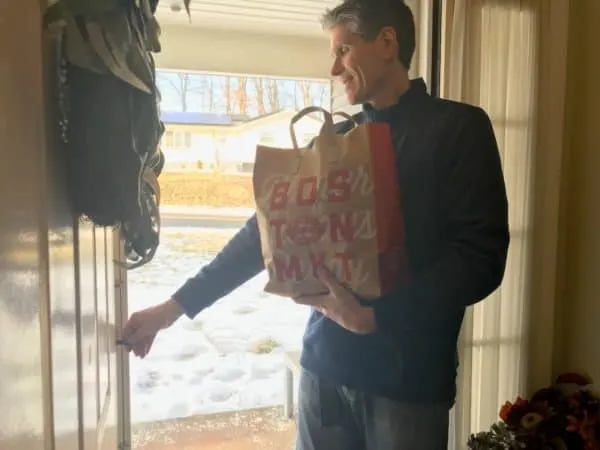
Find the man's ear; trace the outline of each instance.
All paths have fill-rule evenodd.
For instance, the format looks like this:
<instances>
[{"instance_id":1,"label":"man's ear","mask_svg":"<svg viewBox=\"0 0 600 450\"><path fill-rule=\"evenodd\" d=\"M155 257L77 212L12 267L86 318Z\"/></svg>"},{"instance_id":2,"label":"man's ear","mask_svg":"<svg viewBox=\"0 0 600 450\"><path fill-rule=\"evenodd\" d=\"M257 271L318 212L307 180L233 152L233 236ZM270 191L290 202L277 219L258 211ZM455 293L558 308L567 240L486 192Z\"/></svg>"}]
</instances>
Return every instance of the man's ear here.
<instances>
[{"instance_id":1,"label":"man's ear","mask_svg":"<svg viewBox=\"0 0 600 450\"><path fill-rule=\"evenodd\" d=\"M381 29L379 37L382 47L383 52L386 59L393 59L397 58L399 44L397 39L397 35L393 27L385 27Z\"/></svg>"}]
</instances>

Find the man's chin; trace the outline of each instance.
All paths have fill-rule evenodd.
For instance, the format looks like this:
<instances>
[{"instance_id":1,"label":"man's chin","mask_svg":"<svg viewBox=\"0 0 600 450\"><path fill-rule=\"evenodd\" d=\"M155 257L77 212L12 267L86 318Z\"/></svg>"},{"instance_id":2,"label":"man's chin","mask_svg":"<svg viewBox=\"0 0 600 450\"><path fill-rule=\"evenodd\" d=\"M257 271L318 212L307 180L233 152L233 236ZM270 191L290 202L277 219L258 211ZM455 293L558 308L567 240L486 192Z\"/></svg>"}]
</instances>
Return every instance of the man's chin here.
<instances>
[{"instance_id":1,"label":"man's chin","mask_svg":"<svg viewBox=\"0 0 600 450\"><path fill-rule=\"evenodd\" d=\"M354 92L348 93L348 91L345 95L347 102L351 105L357 105L361 103L362 103L359 97Z\"/></svg>"}]
</instances>

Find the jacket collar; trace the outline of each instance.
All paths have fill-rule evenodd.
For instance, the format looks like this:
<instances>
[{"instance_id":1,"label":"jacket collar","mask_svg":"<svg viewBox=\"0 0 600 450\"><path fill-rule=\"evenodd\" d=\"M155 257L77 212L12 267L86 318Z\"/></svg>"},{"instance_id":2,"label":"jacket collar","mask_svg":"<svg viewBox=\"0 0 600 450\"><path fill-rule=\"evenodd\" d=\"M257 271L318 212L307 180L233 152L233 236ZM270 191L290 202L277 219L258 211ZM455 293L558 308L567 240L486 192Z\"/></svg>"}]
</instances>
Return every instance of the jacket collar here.
<instances>
[{"instance_id":1,"label":"jacket collar","mask_svg":"<svg viewBox=\"0 0 600 450\"><path fill-rule=\"evenodd\" d=\"M422 78L417 78L410 81L410 87L405 93L400 96L396 104L383 109L374 109L370 104L362 104L363 112L365 120L370 122L375 121L386 121L397 115L397 114L410 109L413 105L424 97L428 96L426 85Z\"/></svg>"}]
</instances>

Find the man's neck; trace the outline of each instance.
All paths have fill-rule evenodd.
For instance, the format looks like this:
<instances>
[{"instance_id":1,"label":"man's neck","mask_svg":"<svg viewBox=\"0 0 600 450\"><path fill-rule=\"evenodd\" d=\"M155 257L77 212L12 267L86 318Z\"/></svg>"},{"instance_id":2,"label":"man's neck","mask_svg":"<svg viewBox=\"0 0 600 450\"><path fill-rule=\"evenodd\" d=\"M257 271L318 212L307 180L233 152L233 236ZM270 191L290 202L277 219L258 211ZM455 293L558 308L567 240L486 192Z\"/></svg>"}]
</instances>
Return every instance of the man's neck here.
<instances>
[{"instance_id":1,"label":"man's neck","mask_svg":"<svg viewBox=\"0 0 600 450\"><path fill-rule=\"evenodd\" d=\"M401 72L400 74L396 73L388 80L384 80L381 84L376 95L368 103L375 109L383 109L395 105L398 101L398 99L410 89L410 80L406 71Z\"/></svg>"}]
</instances>

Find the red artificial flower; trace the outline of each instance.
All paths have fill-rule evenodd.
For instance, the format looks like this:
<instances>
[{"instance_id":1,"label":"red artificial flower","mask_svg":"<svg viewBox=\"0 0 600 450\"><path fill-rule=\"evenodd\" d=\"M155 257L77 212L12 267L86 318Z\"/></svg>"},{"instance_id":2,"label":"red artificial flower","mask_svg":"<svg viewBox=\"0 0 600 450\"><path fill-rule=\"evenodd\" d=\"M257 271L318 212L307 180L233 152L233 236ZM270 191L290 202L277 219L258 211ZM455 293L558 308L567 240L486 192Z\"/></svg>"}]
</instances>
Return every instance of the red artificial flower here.
<instances>
[{"instance_id":1,"label":"red artificial flower","mask_svg":"<svg viewBox=\"0 0 600 450\"><path fill-rule=\"evenodd\" d=\"M574 384L580 386L586 386L592 384L593 381L589 375L575 372L570 372L559 375L556 379L555 384Z\"/></svg>"},{"instance_id":2,"label":"red artificial flower","mask_svg":"<svg viewBox=\"0 0 600 450\"><path fill-rule=\"evenodd\" d=\"M525 413L526 408L529 403L528 401L518 396L514 403L506 402L501 408L499 414L501 419L506 423L512 422L513 418L520 422L520 419Z\"/></svg>"},{"instance_id":3,"label":"red artificial flower","mask_svg":"<svg viewBox=\"0 0 600 450\"><path fill-rule=\"evenodd\" d=\"M566 430L569 432L579 432L581 425L580 421L575 417L572 415L568 415L567 418L567 425Z\"/></svg>"},{"instance_id":4,"label":"red artificial flower","mask_svg":"<svg viewBox=\"0 0 600 450\"><path fill-rule=\"evenodd\" d=\"M530 399L519 397L513 402L508 401L499 409L499 415L502 421L501 428L492 429L492 435L500 430L505 430L512 435L513 443L528 449L577 450L600 450L600 395L589 388L593 381L585 374L573 372L560 375L553 386L538 390Z\"/></svg>"},{"instance_id":5,"label":"red artificial flower","mask_svg":"<svg viewBox=\"0 0 600 450\"><path fill-rule=\"evenodd\" d=\"M526 430L533 430L544 420L544 416L538 413L534 412L529 412L522 417L520 421L520 426Z\"/></svg>"}]
</instances>

